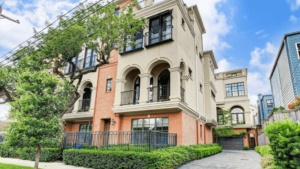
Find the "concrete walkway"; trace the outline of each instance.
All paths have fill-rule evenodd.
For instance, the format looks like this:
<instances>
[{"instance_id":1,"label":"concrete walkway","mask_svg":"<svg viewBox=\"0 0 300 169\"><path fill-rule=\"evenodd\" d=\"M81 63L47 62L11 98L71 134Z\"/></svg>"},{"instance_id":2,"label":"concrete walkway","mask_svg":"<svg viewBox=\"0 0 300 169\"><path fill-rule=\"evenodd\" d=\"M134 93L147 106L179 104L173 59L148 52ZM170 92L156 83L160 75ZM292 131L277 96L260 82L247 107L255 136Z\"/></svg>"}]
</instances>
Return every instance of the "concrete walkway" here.
<instances>
[{"instance_id":1,"label":"concrete walkway","mask_svg":"<svg viewBox=\"0 0 300 169\"><path fill-rule=\"evenodd\" d=\"M223 152L215 155L198 160L193 161L178 168L179 169L261 169L260 163L261 157L259 154L252 150L245 151L241 150L242 151L236 150L223 150Z\"/></svg>"},{"instance_id":2,"label":"concrete walkway","mask_svg":"<svg viewBox=\"0 0 300 169\"><path fill-rule=\"evenodd\" d=\"M48 163L42 162L39 163L39 168L46 169L87 169L82 167L77 167L63 164L62 162L50 162ZM32 167L32 169L34 165L34 161L24 160L9 158L4 158L0 157L0 163L14 164L17 165Z\"/></svg>"}]
</instances>

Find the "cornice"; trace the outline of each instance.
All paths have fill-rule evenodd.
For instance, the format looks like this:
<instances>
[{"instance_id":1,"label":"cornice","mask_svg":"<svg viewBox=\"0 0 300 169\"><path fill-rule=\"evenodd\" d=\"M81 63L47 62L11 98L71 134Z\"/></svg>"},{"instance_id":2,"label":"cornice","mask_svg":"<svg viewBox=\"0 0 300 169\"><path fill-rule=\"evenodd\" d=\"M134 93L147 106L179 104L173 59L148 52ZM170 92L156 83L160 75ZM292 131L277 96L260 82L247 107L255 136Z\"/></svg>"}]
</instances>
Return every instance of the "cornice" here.
<instances>
[{"instance_id":1,"label":"cornice","mask_svg":"<svg viewBox=\"0 0 300 169\"><path fill-rule=\"evenodd\" d=\"M233 76L221 78L216 78L216 80L223 80L234 79L238 78L247 77L247 75L238 75L240 76L232 77ZM216 75L216 74L215 73L215 75Z\"/></svg>"},{"instance_id":2,"label":"cornice","mask_svg":"<svg viewBox=\"0 0 300 169\"><path fill-rule=\"evenodd\" d=\"M171 68L167 69L171 72L175 72L178 71L180 74L182 71L180 67L173 67L175 68Z\"/></svg>"},{"instance_id":3,"label":"cornice","mask_svg":"<svg viewBox=\"0 0 300 169\"><path fill-rule=\"evenodd\" d=\"M185 80L187 81L191 78L188 76L181 76L181 80Z\"/></svg>"},{"instance_id":4,"label":"cornice","mask_svg":"<svg viewBox=\"0 0 300 169\"><path fill-rule=\"evenodd\" d=\"M128 82L124 79L115 79L115 82L118 83L125 83Z\"/></svg>"},{"instance_id":5,"label":"cornice","mask_svg":"<svg viewBox=\"0 0 300 169\"><path fill-rule=\"evenodd\" d=\"M217 94L217 91L213 83L212 82L212 81L208 82L205 82L204 85L209 86L211 87L215 94Z\"/></svg>"},{"instance_id":6,"label":"cornice","mask_svg":"<svg viewBox=\"0 0 300 169\"><path fill-rule=\"evenodd\" d=\"M64 114L63 119L70 119L85 118L92 118L93 116L93 112L81 112L79 113L68 113Z\"/></svg>"},{"instance_id":7,"label":"cornice","mask_svg":"<svg viewBox=\"0 0 300 169\"><path fill-rule=\"evenodd\" d=\"M152 75L148 73L143 73L145 74L139 74L139 77L142 78L146 77L151 78L152 76Z\"/></svg>"}]
</instances>

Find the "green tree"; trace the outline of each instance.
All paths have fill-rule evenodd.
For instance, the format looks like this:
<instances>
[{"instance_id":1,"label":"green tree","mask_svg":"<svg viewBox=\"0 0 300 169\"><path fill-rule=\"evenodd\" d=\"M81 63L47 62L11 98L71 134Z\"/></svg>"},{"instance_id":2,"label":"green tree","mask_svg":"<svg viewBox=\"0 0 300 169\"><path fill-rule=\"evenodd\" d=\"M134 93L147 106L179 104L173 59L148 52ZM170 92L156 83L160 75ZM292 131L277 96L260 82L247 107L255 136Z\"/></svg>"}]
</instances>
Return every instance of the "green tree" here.
<instances>
[{"instance_id":1,"label":"green tree","mask_svg":"<svg viewBox=\"0 0 300 169\"><path fill-rule=\"evenodd\" d=\"M68 93L72 91L73 87L65 80L59 79L51 74L41 71L34 72L30 71L25 71L19 74L15 78L19 80L14 84L16 89L15 93L17 97L12 96L14 101L10 103L12 107L11 112L11 117L15 122L10 123L8 128L6 129L7 133L5 136L7 140L5 143L8 146L18 147L22 148L27 147L37 147L34 169L38 169L39 159L42 147L55 145L62 141L63 124L63 119L59 117L61 111L67 109L66 104L69 100Z\"/></svg>"},{"instance_id":2,"label":"green tree","mask_svg":"<svg viewBox=\"0 0 300 169\"><path fill-rule=\"evenodd\" d=\"M235 125L231 123L232 119L231 111L230 110L226 110L220 109L218 111L218 121L219 125L216 128L215 127L213 132L216 142L218 142L218 138L222 137L226 137L234 135L234 132L231 130L235 129L233 128Z\"/></svg>"}]
</instances>

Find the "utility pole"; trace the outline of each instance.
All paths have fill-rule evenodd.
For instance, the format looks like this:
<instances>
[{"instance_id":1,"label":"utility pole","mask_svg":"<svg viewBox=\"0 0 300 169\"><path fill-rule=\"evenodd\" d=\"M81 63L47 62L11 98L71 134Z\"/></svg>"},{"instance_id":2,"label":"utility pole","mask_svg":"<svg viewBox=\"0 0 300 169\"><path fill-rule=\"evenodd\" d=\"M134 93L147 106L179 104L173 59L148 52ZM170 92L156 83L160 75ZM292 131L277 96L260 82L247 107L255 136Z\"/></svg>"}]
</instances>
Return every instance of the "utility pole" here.
<instances>
[{"instance_id":1,"label":"utility pole","mask_svg":"<svg viewBox=\"0 0 300 169\"><path fill-rule=\"evenodd\" d=\"M20 24L20 21L19 20L15 20L6 16L2 14L3 9L1 5L0 8L0 19L8 19L9 20L17 23Z\"/></svg>"}]
</instances>

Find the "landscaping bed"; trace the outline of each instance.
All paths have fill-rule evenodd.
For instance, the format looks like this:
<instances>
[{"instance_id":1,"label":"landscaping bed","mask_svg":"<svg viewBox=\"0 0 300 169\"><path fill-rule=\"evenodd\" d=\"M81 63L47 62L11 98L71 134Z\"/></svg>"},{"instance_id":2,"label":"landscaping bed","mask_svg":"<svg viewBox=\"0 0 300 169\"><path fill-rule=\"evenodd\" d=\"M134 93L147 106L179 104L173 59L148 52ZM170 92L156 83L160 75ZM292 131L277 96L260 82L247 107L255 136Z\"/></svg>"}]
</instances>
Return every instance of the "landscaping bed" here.
<instances>
[{"instance_id":1,"label":"landscaping bed","mask_svg":"<svg viewBox=\"0 0 300 169\"><path fill-rule=\"evenodd\" d=\"M218 153L222 151L222 147L218 146L218 144L208 144L206 145L201 145L183 146L171 147L163 149L156 150L151 152L145 152L123 151L104 151L97 149L93 150L89 149L72 149L64 150L63 155L64 163L68 165L80 166L83 167L99 169L112 169L116 168L133 169L151 169L149 168L157 169L155 168L164 169L171 169L176 168L181 165L193 160L199 159Z\"/></svg>"}]
</instances>

